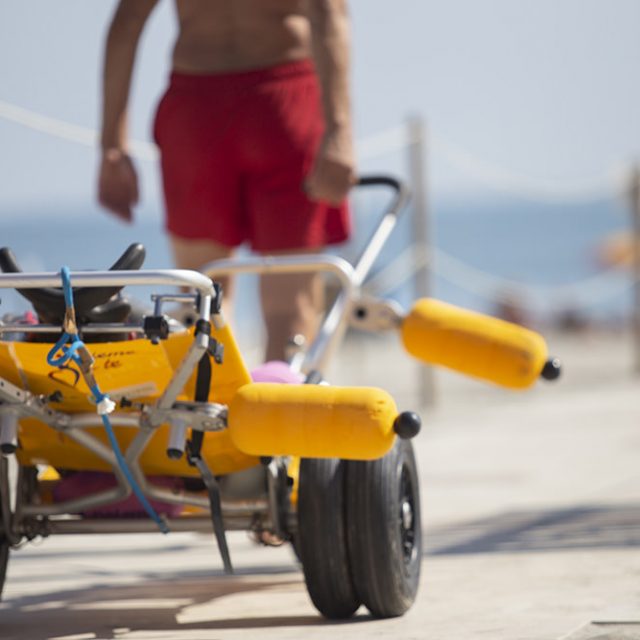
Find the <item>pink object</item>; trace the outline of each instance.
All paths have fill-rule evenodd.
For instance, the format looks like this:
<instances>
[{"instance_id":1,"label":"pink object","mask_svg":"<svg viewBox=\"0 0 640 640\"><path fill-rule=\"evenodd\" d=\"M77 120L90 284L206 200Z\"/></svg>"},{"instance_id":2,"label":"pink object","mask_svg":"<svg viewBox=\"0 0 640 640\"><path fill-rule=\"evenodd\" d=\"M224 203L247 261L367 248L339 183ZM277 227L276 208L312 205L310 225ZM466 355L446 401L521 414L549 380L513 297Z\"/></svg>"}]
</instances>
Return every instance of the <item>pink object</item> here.
<instances>
[{"instance_id":1,"label":"pink object","mask_svg":"<svg viewBox=\"0 0 640 640\"><path fill-rule=\"evenodd\" d=\"M56 503L72 500L116 487L115 475L106 472L86 471L68 472L55 486L53 490L53 498ZM83 511L82 515L89 517L148 517L146 512L135 495L133 493L127 498L118 502ZM183 488L182 481L176 478L161 476L151 476L147 478L149 483L157 487L178 490ZM171 504L150 500L150 503L156 512L171 517L177 517L182 511L182 505Z\"/></svg>"},{"instance_id":2,"label":"pink object","mask_svg":"<svg viewBox=\"0 0 640 640\"><path fill-rule=\"evenodd\" d=\"M251 371L251 377L254 382L269 382L295 384L301 384L303 381L303 375L299 373L292 371L287 363L282 361L270 361L257 367Z\"/></svg>"},{"instance_id":3,"label":"pink object","mask_svg":"<svg viewBox=\"0 0 640 640\"><path fill-rule=\"evenodd\" d=\"M38 324L38 320L34 313L31 311L26 311L23 316L22 323L30 325L36 325Z\"/></svg>"}]
</instances>

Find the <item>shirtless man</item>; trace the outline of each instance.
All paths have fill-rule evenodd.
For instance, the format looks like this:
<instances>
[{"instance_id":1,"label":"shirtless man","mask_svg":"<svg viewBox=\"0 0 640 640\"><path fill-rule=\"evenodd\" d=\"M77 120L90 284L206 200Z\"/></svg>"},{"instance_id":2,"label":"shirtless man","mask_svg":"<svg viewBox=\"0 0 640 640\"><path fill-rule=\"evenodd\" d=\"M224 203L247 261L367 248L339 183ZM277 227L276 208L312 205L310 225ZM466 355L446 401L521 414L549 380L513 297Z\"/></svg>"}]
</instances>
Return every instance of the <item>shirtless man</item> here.
<instances>
[{"instance_id":1,"label":"shirtless man","mask_svg":"<svg viewBox=\"0 0 640 640\"><path fill-rule=\"evenodd\" d=\"M346 0L176 0L179 34L173 50L172 71L168 89L158 108L153 132L161 152L168 229L176 266L195 270L209 261L230 257L237 246L246 241L261 254L309 252L349 237L349 219L344 199L355 178L348 82L349 30ZM120 0L110 26L106 43L103 85L102 155L98 187L100 204L128 222L138 198L137 173L127 153L127 107L131 78L139 36L157 0ZM283 359L289 338L300 333L308 339L315 333L322 286L318 275L263 276L260 287L267 334L266 359ZM231 283L223 282L227 300Z\"/></svg>"}]
</instances>

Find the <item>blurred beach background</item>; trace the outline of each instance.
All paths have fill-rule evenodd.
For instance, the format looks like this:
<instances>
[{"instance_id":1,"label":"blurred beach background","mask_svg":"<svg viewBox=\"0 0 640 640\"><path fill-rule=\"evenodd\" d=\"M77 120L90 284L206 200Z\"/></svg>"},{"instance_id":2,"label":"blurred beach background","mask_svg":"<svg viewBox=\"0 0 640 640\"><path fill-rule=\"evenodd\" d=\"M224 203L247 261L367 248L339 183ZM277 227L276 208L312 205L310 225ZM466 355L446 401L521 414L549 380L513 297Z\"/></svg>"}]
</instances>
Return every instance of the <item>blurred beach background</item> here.
<instances>
[{"instance_id":1,"label":"blurred beach background","mask_svg":"<svg viewBox=\"0 0 640 640\"><path fill-rule=\"evenodd\" d=\"M375 385L388 389L401 409L420 410L425 426L414 442L420 471L426 553L419 601L404 618L376 622L360 614L357 625L321 625L306 598L299 569L288 549L265 550L233 533L234 560L245 572L237 583L210 570L218 561L210 539L184 533L137 542L130 537L61 536L12 554L2 610L4 638L150 638L241 637L258 630L263 638L342 637L567 640L639 638L638 577L640 573L639 431L640 412L632 335L635 279L624 257L633 225L628 193L630 171L640 161L639 2L635 0L350 0L353 30L353 93L360 173L391 173L426 191L427 250L417 251L416 210L409 207L375 267L368 290L409 306L419 291L415 271L426 263L432 295L458 305L515 319L540 330L565 366L557 385L539 384L522 395L439 369L431 395L425 394L423 369L403 354L396 335L374 337L353 330L327 375L334 384ZM101 49L115 1L57 0L0 1L0 246L11 246L24 269L56 271L65 263L73 269L105 269L132 241L146 244L149 268L171 267L163 220L158 170L150 137L153 112L165 85L174 30L171 1L161 0L143 36L133 87L130 131L143 187L134 225L124 225L100 210L95 200ZM235 316L236 331L251 365L260 358L255 281L244 279ZM350 258L356 254L385 205L387 194L354 192L356 234L350 245L331 249ZM409 159L413 140L407 122L424 126L423 169L417 178ZM15 294L1 294L0 316L27 308Z\"/></svg>"},{"instance_id":2,"label":"blurred beach background","mask_svg":"<svg viewBox=\"0 0 640 640\"><path fill-rule=\"evenodd\" d=\"M439 2L410 0L392 4L376 0L352 0L354 108L360 173L391 173L412 182L407 119L419 120L425 128L423 185L428 209L428 265L432 296L483 312L506 315L538 327L591 328L620 331L631 318L633 281L629 267L616 264L611 254L631 226L627 177L640 155L640 87L631 72L640 58L640 43L635 28L640 18L640 6L632 0L543 0L515 3L505 0ZM99 86L103 38L115 2L29 0L21 3L2 3L0 22L0 244L12 247L24 269L52 271L67 263L71 268L106 268L130 242L141 241L148 247L148 267L171 267L171 259L164 233L161 193L150 133L155 106L165 86L174 28L171 2L160 2L143 36L132 91L130 128L142 184L142 199L133 225L124 225L100 210L95 200L96 130L99 120ZM371 290L408 306L416 295L414 276L416 269L414 210L408 210L376 266ZM385 203L385 193L354 193L356 235L349 245L331 250L351 258L361 246ZM241 290L236 323L241 339L251 347L261 339L261 327L255 323L255 283L247 278ZM0 314L25 307L14 294L4 294Z\"/></svg>"}]
</instances>

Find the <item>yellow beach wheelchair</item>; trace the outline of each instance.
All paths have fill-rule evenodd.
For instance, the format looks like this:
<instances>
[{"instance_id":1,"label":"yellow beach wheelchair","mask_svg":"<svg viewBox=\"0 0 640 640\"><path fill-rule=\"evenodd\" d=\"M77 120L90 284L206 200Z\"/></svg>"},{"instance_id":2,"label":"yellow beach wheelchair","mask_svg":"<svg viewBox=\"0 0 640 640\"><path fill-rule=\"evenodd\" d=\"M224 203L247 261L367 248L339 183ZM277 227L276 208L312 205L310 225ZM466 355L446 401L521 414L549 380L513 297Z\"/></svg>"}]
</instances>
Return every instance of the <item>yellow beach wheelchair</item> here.
<instances>
[{"instance_id":1,"label":"yellow beach wheelchair","mask_svg":"<svg viewBox=\"0 0 640 640\"><path fill-rule=\"evenodd\" d=\"M383 185L394 195L356 263L327 255L249 258L211 263L198 272L179 270L142 270L144 247L133 244L109 270L23 273L9 248L0 250L0 289L15 289L32 303L36 316L0 323L0 587L4 581L9 550L37 537L61 534L172 531L213 531L226 572L233 572L226 531L247 530L265 543L291 541L301 562L309 594L318 611L330 618L349 618L363 603L375 617L401 616L415 600L420 571L422 544L418 473L410 439L418 433L421 421L414 412L399 413L391 396L379 388L329 386L323 379L323 370L350 323L376 331L397 330L407 351L417 358L508 387L525 389L541 376L551 379L559 374L559 362L548 358L544 340L533 331L432 300L419 300L406 315L393 303L361 296L360 289L407 199L405 186L390 177L361 178L360 185ZM221 291L216 276L245 273L320 272L336 277L342 289L327 314L315 340L284 363L267 363L251 376L220 310ZM141 315L121 294L121 288L140 285L159 289L152 297L153 309ZM166 310L176 302L190 309L190 322L177 322ZM17 474L10 473L10 459L17 460Z\"/></svg>"}]
</instances>

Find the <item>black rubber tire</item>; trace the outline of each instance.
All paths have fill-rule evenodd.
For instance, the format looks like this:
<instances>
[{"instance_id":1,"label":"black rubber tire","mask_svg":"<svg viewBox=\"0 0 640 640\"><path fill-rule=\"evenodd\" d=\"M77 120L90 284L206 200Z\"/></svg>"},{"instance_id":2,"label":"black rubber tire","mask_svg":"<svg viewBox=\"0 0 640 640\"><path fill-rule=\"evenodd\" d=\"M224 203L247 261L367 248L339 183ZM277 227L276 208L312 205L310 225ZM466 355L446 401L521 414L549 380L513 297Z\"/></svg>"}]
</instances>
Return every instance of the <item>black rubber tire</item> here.
<instances>
[{"instance_id":1,"label":"black rubber tire","mask_svg":"<svg viewBox=\"0 0 640 640\"><path fill-rule=\"evenodd\" d=\"M416 463L411 442L398 438L392 450L381 459L370 461L348 461L346 473L346 503L348 547L354 585L359 598L374 616L384 618L399 616L405 613L414 602L419 584L422 548L419 484Z\"/></svg>"},{"instance_id":2,"label":"black rubber tire","mask_svg":"<svg viewBox=\"0 0 640 640\"><path fill-rule=\"evenodd\" d=\"M7 564L8 564L10 547L8 540L5 534L2 515L2 495L0 492L0 600L1 598L6 576ZM0 455L0 482L8 483L8 462L6 458Z\"/></svg>"},{"instance_id":3,"label":"black rubber tire","mask_svg":"<svg viewBox=\"0 0 640 640\"><path fill-rule=\"evenodd\" d=\"M295 539L305 578L307 589L312 602L321 614L330 619L342 619L350 617L361 605L356 595L351 578L346 535L344 499L345 462L337 459L302 459L300 464L298 498L298 530Z\"/></svg>"},{"instance_id":4,"label":"black rubber tire","mask_svg":"<svg viewBox=\"0 0 640 640\"><path fill-rule=\"evenodd\" d=\"M0 533L0 601L1 599L2 593L6 576L6 572L8 563L10 547L6 539L2 533Z\"/></svg>"}]
</instances>

